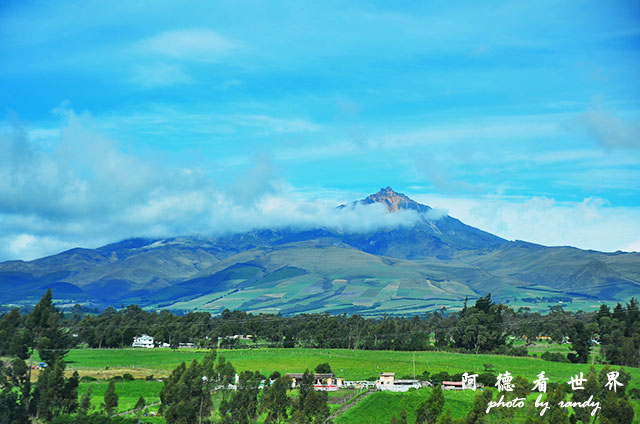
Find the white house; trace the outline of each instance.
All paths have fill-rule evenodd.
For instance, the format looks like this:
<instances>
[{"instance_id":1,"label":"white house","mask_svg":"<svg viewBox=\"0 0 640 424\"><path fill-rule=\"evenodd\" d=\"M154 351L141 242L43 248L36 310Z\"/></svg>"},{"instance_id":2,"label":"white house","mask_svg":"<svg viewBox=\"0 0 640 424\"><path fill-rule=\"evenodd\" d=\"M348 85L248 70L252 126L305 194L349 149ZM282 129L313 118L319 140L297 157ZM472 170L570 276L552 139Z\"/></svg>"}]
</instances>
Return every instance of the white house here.
<instances>
[{"instance_id":1,"label":"white house","mask_svg":"<svg viewBox=\"0 0 640 424\"><path fill-rule=\"evenodd\" d=\"M148 348L154 348L154 338L148 335L144 334L138 337L134 337L134 340L132 344L132 347Z\"/></svg>"}]
</instances>

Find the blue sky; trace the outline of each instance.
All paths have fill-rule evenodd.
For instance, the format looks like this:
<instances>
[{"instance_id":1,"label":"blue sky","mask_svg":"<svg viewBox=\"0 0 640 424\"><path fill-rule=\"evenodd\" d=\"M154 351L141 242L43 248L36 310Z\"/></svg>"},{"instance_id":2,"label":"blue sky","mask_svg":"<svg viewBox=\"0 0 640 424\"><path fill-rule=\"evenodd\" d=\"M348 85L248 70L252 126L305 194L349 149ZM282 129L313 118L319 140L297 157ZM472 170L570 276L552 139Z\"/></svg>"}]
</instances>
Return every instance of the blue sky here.
<instances>
[{"instance_id":1,"label":"blue sky","mask_svg":"<svg viewBox=\"0 0 640 424\"><path fill-rule=\"evenodd\" d=\"M29 259L75 246L92 247L129 236L152 235L205 234L287 223L326 223L328 209L337 203L360 198L387 185L475 226L508 238L602 250L640 250L640 6L634 1L448 2L188 2L44 2L16 1L0 5L0 259Z\"/></svg>"}]
</instances>

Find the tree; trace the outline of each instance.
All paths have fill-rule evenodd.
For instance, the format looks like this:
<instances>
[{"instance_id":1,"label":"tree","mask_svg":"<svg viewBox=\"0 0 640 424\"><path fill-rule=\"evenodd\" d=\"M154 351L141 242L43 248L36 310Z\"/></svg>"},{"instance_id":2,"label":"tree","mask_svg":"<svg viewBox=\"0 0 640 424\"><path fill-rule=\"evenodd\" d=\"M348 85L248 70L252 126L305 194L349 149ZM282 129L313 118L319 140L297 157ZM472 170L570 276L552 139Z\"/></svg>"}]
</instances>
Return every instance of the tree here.
<instances>
[{"instance_id":1,"label":"tree","mask_svg":"<svg viewBox=\"0 0 640 424\"><path fill-rule=\"evenodd\" d=\"M601 389L600 394L601 409L599 418L601 424L629 424L633 422L634 412L633 408L629 401L626 391L629 382L631 378L630 374L622 368L618 370L619 375L617 380L623 385L618 387L615 392L604 387L608 382L608 374L613 371L606 365L599 373L599 384Z\"/></svg>"},{"instance_id":2,"label":"tree","mask_svg":"<svg viewBox=\"0 0 640 424\"><path fill-rule=\"evenodd\" d=\"M288 417L287 410L290 404L290 400L287 396L287 391L291 386L291 379L286 376L280 376L273 380L271 385L265 388L263 395L260 400L260 411L268 413L265 422L270 423L286 422Z\"/></svg>"},{"instance_id":3,"label":"tree","mask_svg":"<svg viewBox=\"0 0 640 424\"><path fill-rule=\"evenodd\" d=\"M89 412L91 408L91 403L92 389L93 388L89 387L88 391L83 394L80 401L78 409L79 414L83 415L87 415Z\"/></svg>"},{"instance_id":4,"label":"tree","mask_svg":"<svg viewBox=\"0 0 640 424\"><path fill-rule=\"evenodd\" d=\"M568 359L573 363L587 363L589 355L589 345L591 336L587 330L583 321L577 320L570 329L570 340L572 344L571 348L576 352L574 353L568 353Z\"/></svg>"},{"instance_id":5,"label":"tree","mask_svg":"<svg viewBox=\"0 0 640 424\"><path fill-rule=\"evenodd\" d=\"M145 407L146 405L145 399L141 396L140 396L134 407L134 409L141 409Z\"/></svg>"},{"instance_id":6,"label":"tree","mask_svg":"<svg viewBox=\"0 0 640 424\"><path fill-rule=\"evenodd\" d=\"M470 409L464 419L464 424L484 424L486 421L486 409L488 404L492 398L492 390L486 389L481 392L477 392L474 398L474 402L471 411Z\"/></svg>"},{"instance_id":7,"label":"tree","mask_svg":"<svg viewBox=\"0 0 640 424\"><path fill-rule=\"evenodd\" d=\"M110 380L109 384L106 391L104 395L104 405L103 403L104 408L107 413L111 417L117 408L119 398L117 393L116 393L114 380Z\"/></svg>"},{"instance_id":8,"label":"tree","mask_svg":"<svg viewBox=\"0 0 640 424\"><path fill-rule=\"evenodd\" d=\"M598 385L597 375L594 367L591 366L587 375L587 379L583 390L574 390L572 394L572 402L584 402L589 399L590 396L594 396L594 399L599 399L602 388ZM574 412L576 419L581 421L588 424L591 420L591 411L586 408L574 408Z\"/></svg>"},{"instance_id":9,"label":"tree","mask_svg":"<svg viewBox=\"0 0 640 424\"><path fill-rule=\"evenodd\" d=\"M491 293L484 297L477 299L475 306L466 309L464 313L460 312L460 317L454 329L453 336L455 347L464 349L476 353L485 352L489 352L505 345L506 338L507 334L503 331L503 313L506 308L502 305L496 305L491 302Z\"/></svg>"},{"instance_id":10,"label":"tree","mask_svg":"<svg viewBox=\"0 0 640 424\"><path fill-rule=\"evenodd\" d=\"M602 409L600 412L600 424L629 424L633 423L634 414L634 410L632 406L625 396L618 396L615 392L609 391L605 394L602 404Z\"/></svg>"},{"instance_id":11,"label":"tree","mask_svg":"<svg viewBox=\"0 0 640 424\"><path fill-rule=\"evenodd\" d=\"M160 410L168 424L180 424L209 423L213 405L210 391L222 381L219 373L214 367L216 352L211 350L203 359L202 364L195 360L187 367L184 362L174 369L165 383L160 393L161 405ZM233 368L230 363L225 363L224 358L220 357L225 369ZM224 376L225 382L228 377Z\"/></svg>"},{"instance_id":12,"label":"tree","mask_svg":"<svg viewBox=\"0 0 640 424\"><path fill-rule=\"evenodd\" d=\"M78 406L77 395L79 377L76 372L68 379L64 377L65 365L63 359L69 348L69 338L67 332L62 329L60 312L53 306L51 290L48 290L30 314L23 320L16 309L0 319L0 332L5 332L0 344L0 349L4 355L14 356L8 366L0 366L0 417L5 416L13 417L9 422L21 423L30 415L49 421L58 416L75 412ZM47 366L39 375L38 380L32 390L31 383L31 366L27 366L25 359L31 354L30 365L33 361L33 355L35 348Z\"/></svg>"},{"instance_id":13,"label":"tree","mask_svg":"<svg viewBox=\"0 0 640 424\"><path fill-rule=\"evenodd\" d=\"M33 355L33 347L37 348L40 357L49 367L53 367L56 361L60 360L68 353L70 345L70 338L68 334L61 326L61 314L53 304L51 288L46 293L32 311L26 318L26 328L30 332L32 351Z\"/></svg>"},{"instance_id":14,"label":"tree","mask_svg":"<svg viewBox=\"0 0 640 424\"><path fill-rule=\"evenodd\" d=\"M313 390L307 397L305 400L304 409L306 416L312 424L318 424L325 423L331 413L328 406L328 396L327 392Z\"/></svg>"},{"instance_id":15,"label":"tree","mask_svg":"<svg viewBox=\"0 0 640 424\"><path fill-rule=\"evenodd\" d=\"M291 417L291 422L296 423L323 423L328 417L330 412L327 404L328 400L328 396L326 392L315 391L313 387L314 381L314 376L307 368L303 375L299 388L299 395L298 400L294 405Z\"/></svg>"},{"instance_id":16,"label":"tree","mask_svg":"<svg viewBox=\"0 0 640 424\"><path fill-rule=\"evenodd\" d=\"M442 411L445 401L441 385L438 384L434 387L430 396L417 407L416 414L417 415L416 422L417 423L435 424Z\"/></svg>"},{"instance_id":17,"label":"tree","mask_svg":"<svg viewBox=\"0 0 640 424\"><path fill-rule=\"evenodd\" d=\"M558 384L555 389L551 389L546 398L549 405L549 410L544 414L549 423L558 424L569 424L569 419L567 409L559 406L560 402L565 400L566 394L566 388L564 384Z\"/></svg>"},{"instance_id":18,"label":"tree","mask_svg":"<svg viewBox=\"0 0 640 424\"><path fill-rule=\"evenodd\" d=\"M25 424L29 422L27 406L29 402L25 402L25 396L28 397L28 390L29 386L27 378L26 365L22 359L17 359L12 363L6 364L0 359L0 418L0 422L5 423ZM21 365L18 361L22 361Z\"/></svg>"},{"instance_id":19,"label":"tree","mask_svg":"<svg viewBox=\"0 0 640 424\"><path fill-rule=\"evenodd\" d=\"M38 417L48 421L57 416L64 414L69 414L75 412L78 406L77 391L79 383L79 376L76 371L68 380L64 375L66 366L63 360L56 360L53 366L48 366L39 375L32 394L31 407L31 411Z\"/></svg>"},{"instance_id":20,"label":"tree","mask_svg":"<svg viewBox=\"0 0 640 424\"><path fill-rule=\"evenodd\" d=\"M329 374L327 373L332 373L331 367L329 363L320 363L322 364L318 364L315 368L315 372L318 373L324 373Z\"/></svg>"},{"instance_id":21,"label":"tree","mask_svg":"<svg viewBox=\"0 0 640 424\"><path fill-rule=\"evenodd\" d=\"M257 416L259 387L263 376L258 372L245 371L240 374L236 389L232 394L229 400L224 400L221 402L220 411L223 423L249 423L254 422Z\"/></svg>"},{"instance_id":22,"label":"tree","mask_svg":"<svg viewBox=\"0 0 640 424\"><path fill-rule=\"evenodd\" d=\"M141 395L134 406L135 411L137 417L141 417L143 415L145 406L146 406L146 401Z\"/></svg>"},{"instance_id":23,"label":"tree","mask_svg":"<svg viewBox=\"0 0 640 424\"><path fill-rule=\"evenodd\" d=\"M443 415L442 415L438 421L438 424L453 424L453 420L451 416L451 410L449 409L447 409Z\"/></svg>"},{"instance_id":24,"label":"tree","mask_svg":"<svg viewBox=\"0 0 640 424\"><path fill-rule=\"evenodd\" d=\"M307 368L304 373L299 386L298 409L304 409L304 404L307 396L314 391L314 376Z\"/></svg>"}]
</instances>

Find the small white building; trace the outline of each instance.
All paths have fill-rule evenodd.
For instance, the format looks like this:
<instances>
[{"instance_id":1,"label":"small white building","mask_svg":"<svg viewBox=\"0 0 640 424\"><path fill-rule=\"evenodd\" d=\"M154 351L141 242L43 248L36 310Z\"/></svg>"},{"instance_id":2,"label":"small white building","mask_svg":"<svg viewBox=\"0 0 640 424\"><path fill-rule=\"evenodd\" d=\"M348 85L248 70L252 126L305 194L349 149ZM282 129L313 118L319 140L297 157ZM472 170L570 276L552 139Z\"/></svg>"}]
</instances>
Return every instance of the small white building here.
<instances>
[{"instance_id":1,"label":"small white building","mask_svg":"<svg viewBox=\"0 0 640 424\"><path fill-rule=\"evenodd\" d=\"M134 340L132 344L132 347L149 348L154 348L155 346L153 337L149 336L150 335L143 334L143 335L136 337L134 337Z\"/></svg>"},{"instance_id":2,"label":"small white building","mask_svg":"<svg viewBox=\"0 0 640 424\"><path fill-rule=\"evenodd\" d=\"M406 392L413 388L417 389L421 387L421 383L417 380L395 380L395 373L381 373L378 381L376 381L375 385L377 389L383 391L402 392Z\"/></svg>"}]
</instances>

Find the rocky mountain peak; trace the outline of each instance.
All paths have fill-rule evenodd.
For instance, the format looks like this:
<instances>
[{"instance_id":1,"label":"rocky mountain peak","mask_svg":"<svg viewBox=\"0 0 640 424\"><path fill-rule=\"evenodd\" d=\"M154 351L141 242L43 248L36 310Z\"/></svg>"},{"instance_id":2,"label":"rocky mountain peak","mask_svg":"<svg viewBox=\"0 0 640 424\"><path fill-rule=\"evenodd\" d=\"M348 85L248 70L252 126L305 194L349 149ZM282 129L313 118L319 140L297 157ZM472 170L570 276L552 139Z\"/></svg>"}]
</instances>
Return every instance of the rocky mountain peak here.
<instances>
[{"instance_id":1,"label":"rocky mountain peak","mask_svg":"<svg viewBox=\"0 0 640 424\"><path fill-rule=\"evenodd\" d=\"M400 209L412 209L416 210L429 209L429 208L414 201L405 195L404 194L395 192L391 187L388 186L380 189L380 191L369 196L360 202L365 204L378 203L383 203L389 212L394 212Z\"/></svg>"}]
</instances>

